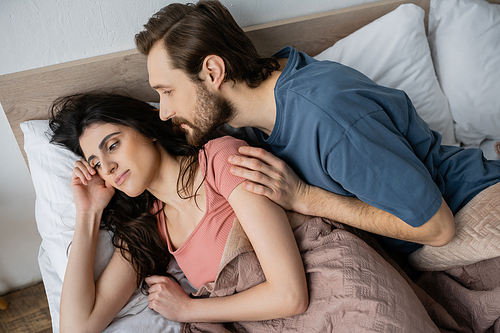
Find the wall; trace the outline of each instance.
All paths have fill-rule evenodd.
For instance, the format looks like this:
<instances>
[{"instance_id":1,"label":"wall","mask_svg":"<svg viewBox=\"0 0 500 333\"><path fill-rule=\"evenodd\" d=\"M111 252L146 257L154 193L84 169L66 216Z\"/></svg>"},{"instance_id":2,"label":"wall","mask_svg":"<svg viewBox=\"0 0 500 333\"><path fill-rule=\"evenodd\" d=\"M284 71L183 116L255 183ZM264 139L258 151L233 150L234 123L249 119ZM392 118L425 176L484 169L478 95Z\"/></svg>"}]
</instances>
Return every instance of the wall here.
<instances>
[{"instance_id":1,"label":"wall","mask_svg":"<svg viewBox=\"0 0 500 333\"><path fill-rule=\"evenodd\" d=\"M133 37L152 14L172 1L151 0L147 1L124 0L0 0L0 75L126 50L134 48ZM35 195L27 167L2 109L0 113L0 155L2 159L0 166L0 294L31 284L41 280L37 262L37 256L40 240L34 218L34 205ZM313 0L309 1L295 0L221 0L229 8L238 23L243 27L376 1L374 0Z\"/></svg>"}]
</instances>

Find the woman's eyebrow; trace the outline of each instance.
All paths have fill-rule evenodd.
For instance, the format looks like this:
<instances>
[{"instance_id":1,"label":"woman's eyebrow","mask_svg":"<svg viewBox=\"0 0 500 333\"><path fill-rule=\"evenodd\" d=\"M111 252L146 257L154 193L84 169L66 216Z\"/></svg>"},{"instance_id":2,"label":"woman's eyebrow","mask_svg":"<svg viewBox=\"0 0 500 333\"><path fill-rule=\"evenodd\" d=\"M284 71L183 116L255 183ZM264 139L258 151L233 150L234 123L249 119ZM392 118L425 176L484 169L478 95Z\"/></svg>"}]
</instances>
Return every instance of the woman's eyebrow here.
<instances>
[{"instance_id":1,"label":"woman's eyebrow","mask_svg":"<svg viewBox=\"0 0 500 333\"><path fill-rule=\"evenodd\" d=\"M103 138L98 147L100 151L101 150L108 139L117 134L120 134L119 130L118 132L114 132L107 135ZM93 159L96 157L95 155L91 155L88 159L87 161L90 166L92 160Z\"/></svg>"},{"instance_id":2,"label":"woman's eyebrow","mask_svg":"<svg viewBox=\"0 0 500 333\"><path fill-rule=\"evenodd\" d=\"M108 139L113 136L120 133L119 131L117 132L116 132L106 135L101 142L98 147L99 149L100 150L101 150Z\"/></svg>"},{"instance_id":3,"label":"woman's eyebrow","mask_svg":"<svg viewBox=\"0 0 500 333\"><path fill-rule=\"evenodd\" d=\"M96 157L95 155L91 155L88 159L87 161L90 166L92 160Z\"/></svg>"}]
</instances>

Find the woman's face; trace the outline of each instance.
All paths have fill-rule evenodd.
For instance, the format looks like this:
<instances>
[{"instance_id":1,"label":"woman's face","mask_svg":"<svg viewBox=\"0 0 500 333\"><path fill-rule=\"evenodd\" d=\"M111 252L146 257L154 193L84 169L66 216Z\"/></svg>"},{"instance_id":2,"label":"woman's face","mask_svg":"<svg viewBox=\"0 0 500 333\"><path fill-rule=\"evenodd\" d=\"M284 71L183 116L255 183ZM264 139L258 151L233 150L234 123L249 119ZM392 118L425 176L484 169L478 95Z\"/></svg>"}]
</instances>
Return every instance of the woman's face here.
<instances>
[{"instance_id":1,"label":"woman's face","mask_svg":"<svg viewBox=\"0 0 500 333\"><path fill-rule=\"evenodd\" d=\"M135 197L139 195L148 188L151 183L158 175L160 167L160 153L152 139L146 137L132 128L127 126L105 123L100 124L93 124L86 129L80 138L80 145L88 162L106 182L130 196Z\"/></svg>"}]
</instances>

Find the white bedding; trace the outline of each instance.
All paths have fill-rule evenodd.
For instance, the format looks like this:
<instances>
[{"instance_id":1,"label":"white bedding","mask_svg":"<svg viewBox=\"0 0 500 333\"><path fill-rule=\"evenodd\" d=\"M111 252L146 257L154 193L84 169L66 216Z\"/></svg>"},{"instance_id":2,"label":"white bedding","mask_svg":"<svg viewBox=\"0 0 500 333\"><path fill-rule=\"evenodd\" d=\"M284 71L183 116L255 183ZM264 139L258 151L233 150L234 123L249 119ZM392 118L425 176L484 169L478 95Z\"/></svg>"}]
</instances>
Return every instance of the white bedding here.
<instances>
[{"instance_id":1,"label":"white bedding","mask_svg":"<svg viewBox=\"0 0 500 333\"><path fill-rule=\"evenodd\" d=\"M167 320L162 316L147 307L147 300L136 291L136 292L127 305L107 328L102 332L109 333L133 333L146 331L152 333L178 333L180 329L180 323ZM38 259L47 296L52 323L53 333L59 332L59 308L62 285L62 283L57 274L53 269L48 255L42 244L39 252Z\"/></svg>"}]
</instances>

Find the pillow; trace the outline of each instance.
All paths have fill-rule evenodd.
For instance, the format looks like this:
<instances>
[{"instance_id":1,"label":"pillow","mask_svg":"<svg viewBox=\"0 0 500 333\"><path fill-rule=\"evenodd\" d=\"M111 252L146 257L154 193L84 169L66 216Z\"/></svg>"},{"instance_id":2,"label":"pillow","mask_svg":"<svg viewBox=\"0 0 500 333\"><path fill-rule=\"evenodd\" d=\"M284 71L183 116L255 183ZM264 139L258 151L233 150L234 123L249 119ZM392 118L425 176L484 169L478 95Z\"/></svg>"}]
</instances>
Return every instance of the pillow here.
<instances>
[{"instance_id":1,"label":"pillow","mask_svg":"<svg viewBox=\"0 0 500 333\"><path fill-rule=\"evenodd\" d=\"M49 143L51 132L48 126L48 120L35 120L22 123L21 128L24 134L24 148L26 152L36 196L35 207L35 214L38 230L42 238L43 246L59 278L63 281L75 224L76 212L70 183L74 162L80 158L70 151ZM101 230L99 234L94 273L95 280L100 275L111 258L114 250L110 241L111 237L108 232Z\"/></svg>"},{"instance_id":2,"label":"pillow","mask_svg":"<svg viewBox=\"0 0 500 333\"><path fill-rule=\"evenodd\" d=\"M376 82L382 85L403 90L408 94L420 116L428 123L431 129L439 132L442 136L442 143L452 145L458 144L455 138L453 121L446 98L441 89L435 73L425 32L424 21L425 14L423 9L413 4L405 4L349 35L315 57L315 59L336 61L359 70Z\"/></svg>"},{"instance_id":3,"label":"pillow","mask_svg":"<svg viewBox=\"0 0 500 333\"><path fill-rule=\"evenodd\" d=\"M52 265L48 271L55 272L58 278L51 279L56 286L45 286L53 290L59 288L59 294L62 286L75 225L76 213L70 182L74 163L79 157L68 150L56 145L50 144L51 131L48 125L48 120L34 120L21 123L21 128L24 134L24 146L36 195L35 208L35 217L38 229L42 239L42 247L44 251L45 260L39 260L40 265ZM113 255L114 250L109 232L102 230L99 233L94 266L94 277L96 281ZM117 318L132 314L137 314L146 309L148 305L147 296L137 290L127 304L118 314ZM177 277L186 292L195 291L173 259L168 271ZM52 304L59 307L59 300L55 299ZM164 320L168 324L168 320L162 317L160 321ZM50 310L59 311L58 308Z\"/></svg>"},{"instance_id":4,"label":"pillow","mask_svg":"<svg viewBox=\"0 0 500 333\"><path fill-rule=\"evenodd\" d=\"M479 147L482 151L485 158L489 160L498 160L499 158L495 151L494 146L496 142L500 141L500 133L499 133L498 138L499 136L499 139L487 139L483 140L479 146ZM461 146L464 148L478 148L477 145L468 145L462 144Z\"/></svg>"},{"instance_id":5,"label":"pillow","mask_svg":"<svg viewBox=\"0 0 500 333\"><path fill-rule=\"evenodd\" d=\"M500 12L500 4L491 4L483 0L456 0L438 1L432 0L430 5L429 20L429 41L436 72L442 88L449 101L451 112L455 122L456 138L465 145L478 147L483 140L488 139L495 140L500 139Z\"/></svg>"}]
</instances>

